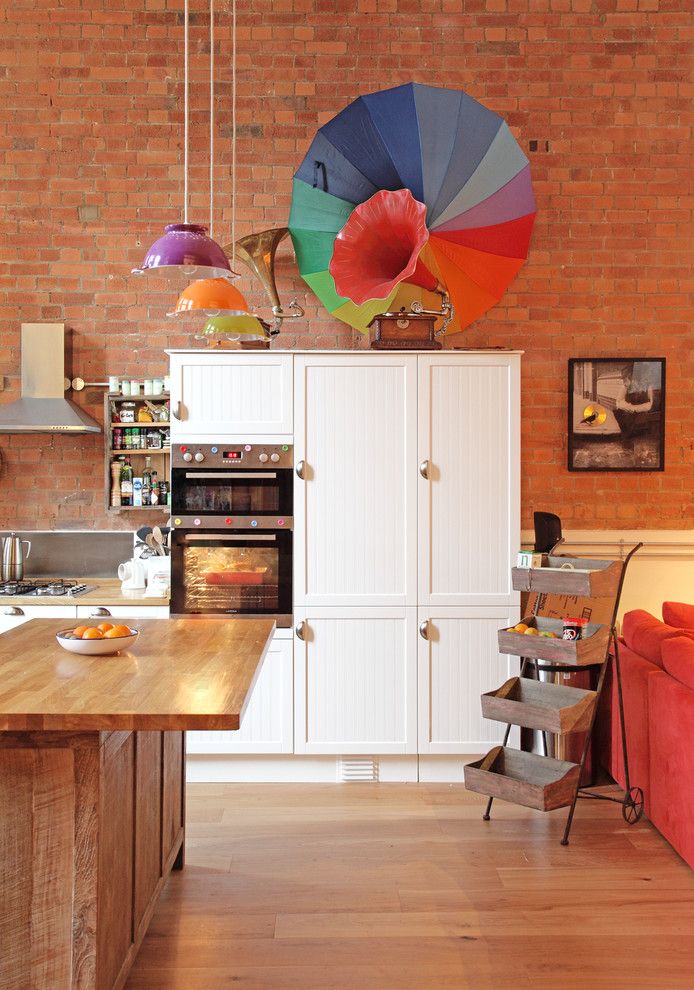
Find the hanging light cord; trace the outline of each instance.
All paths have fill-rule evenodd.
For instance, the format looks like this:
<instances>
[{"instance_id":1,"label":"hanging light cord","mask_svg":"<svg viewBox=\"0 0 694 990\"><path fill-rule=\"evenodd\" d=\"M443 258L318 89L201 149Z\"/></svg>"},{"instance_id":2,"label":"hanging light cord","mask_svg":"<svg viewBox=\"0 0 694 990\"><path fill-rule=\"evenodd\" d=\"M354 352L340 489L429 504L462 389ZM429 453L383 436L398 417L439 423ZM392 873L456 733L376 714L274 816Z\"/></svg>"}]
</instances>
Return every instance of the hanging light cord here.
<instances>
[{"instance_id":1,"label":"hanging light cord","mask_svg":"<svg viewBox=\"0 0 694 990\"><path fill-rule=\"evenodd\" d=\"M210 19L210 109L210 133L209 152L210 156L209 169L209 183L210 187L209 200L210 217L209 226L210 237L213 237L214 223L214 145L215 101L214 72L215 61L214 38L214 0L210 0L210 9L209 13Z\"/></svg>"},{"instance_id":2,"label":"hanging light cord","mask_svg":"<svg viewBox=\"0 0 694 990\"><path fill-rule=\"evenodd\" d=\"M188 224L188 173L189 119L189 0L184 0L184 223Z\"/></svg>"},{"instance_id":3,"label":"hanging light cord","mask_svg":"<svg viewBox=\"0 0 694 990\"><path fill-rule=\"evenodd\" d=\"M236 66L237 48L236 0L232 0L232 106L231 110L232 114L231 128L232 132L231 165L232 196L231 239L232 245L236 245L236 235L235 231L236 223L236 103Z\"/></svg>"}]
</instances>

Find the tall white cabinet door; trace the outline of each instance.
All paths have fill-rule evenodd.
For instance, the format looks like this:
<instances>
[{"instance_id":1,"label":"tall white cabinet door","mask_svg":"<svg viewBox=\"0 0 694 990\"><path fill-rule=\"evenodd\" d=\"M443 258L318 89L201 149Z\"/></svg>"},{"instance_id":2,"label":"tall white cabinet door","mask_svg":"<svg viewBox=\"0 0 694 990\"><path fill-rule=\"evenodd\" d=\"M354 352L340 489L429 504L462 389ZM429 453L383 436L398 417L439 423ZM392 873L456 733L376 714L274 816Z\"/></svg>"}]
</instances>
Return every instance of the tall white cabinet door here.
<instances>
[{"instance_id":1,"label":"tall white cabinet door","mask_svg":"<svg viewBox=\"0 0 694 990\"><path fill-rule=\"evenodd\" d=\"M262 665L246 709L242 716L240 728L235 731L190 731L186 733L187 752L193 754L240 754L244 753L265 754L291 753L293 749L293 666L292 661L293 645L291 639L280 639L274 637Z\"/></svg>"},{"instance_id":2,"label":"tall white cabinet door","mask_svg":"<svg viewBox=\"0 0 694 990\"><path fill-rule=\"evenodd\" d=\"M309 754L404 754L416 752L416 609L374 609L364 612L342 609L327 609L294 612L301 638L295 637L295 752Z\"/></svg>"},{"instance_id":3,"label":"tall white cabinet door","mask_svg":"<svg viewBox=\"0 0 694 990\"><path fill-rule=\"evenodd\" d=\"M295 480L295 604L301 608L338 605L358 607L416 605L416 388L416 355L307 355L295 357L295 462L304 478Z\"/></svg>"},{"instance_id":4,"label":"tall white cabinet door","mask_svg":"<svg viewBox=\"0 0 694 990\"><path fill-rule=\"evenodd\" d=\"M292 355L272 352L246 353L201 352L170 353L170 398L172 415L171 432L172 443L195 438L202 442L213 442L221 436L247 437L291 434L293 428Z\"/></svg>"},{"instance_id":5,"label":"tall white cabinet door","mask_svg":"<svg viewBox=\"0 0 694 990\"><path fill-rule=\"evenodd\" d=\"M510 572L520 541L519 498L519 387L520 355L510 354L461 355L457 354L419 355L419 605L428 607L499 605L517 601L510 584Z\"/></svg>"},{"instance_id":6,"label":"tall white cabinet door","mask_svg":"<svg viewBox=\"0 0 694 990\"><path fill-rule=\"evenodd\" d=\"M497 630L515 623L517 612L490 608L481 609L421 611L418 641L418 690L419 752L425 754L474 754L486 752L493 743L501 742L506 726L486 719L481 716L480 694L497 688L518 671L518 658L498 654Z\"/></svg>"}]
</instances>

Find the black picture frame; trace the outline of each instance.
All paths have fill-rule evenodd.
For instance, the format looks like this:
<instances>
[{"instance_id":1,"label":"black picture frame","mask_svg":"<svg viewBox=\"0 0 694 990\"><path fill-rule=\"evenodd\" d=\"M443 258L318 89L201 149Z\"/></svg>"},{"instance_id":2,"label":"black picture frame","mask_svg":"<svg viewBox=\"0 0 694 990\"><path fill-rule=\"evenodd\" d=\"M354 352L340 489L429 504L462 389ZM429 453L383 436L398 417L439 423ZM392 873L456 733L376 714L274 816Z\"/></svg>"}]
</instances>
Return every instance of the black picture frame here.
<instances>
[{"instance_id":1,"label":"black picture frame","mask_svg":"<svg viewBox=\"0 0 694 990\"><path fill-rule=\"evenodd\" d=\"M641 472L665 471L665 358L643 357L612 357L608 358L571 358L568 362L568 467L569 471L612 472L635 471Z\"/></svg>"}]
</instances>

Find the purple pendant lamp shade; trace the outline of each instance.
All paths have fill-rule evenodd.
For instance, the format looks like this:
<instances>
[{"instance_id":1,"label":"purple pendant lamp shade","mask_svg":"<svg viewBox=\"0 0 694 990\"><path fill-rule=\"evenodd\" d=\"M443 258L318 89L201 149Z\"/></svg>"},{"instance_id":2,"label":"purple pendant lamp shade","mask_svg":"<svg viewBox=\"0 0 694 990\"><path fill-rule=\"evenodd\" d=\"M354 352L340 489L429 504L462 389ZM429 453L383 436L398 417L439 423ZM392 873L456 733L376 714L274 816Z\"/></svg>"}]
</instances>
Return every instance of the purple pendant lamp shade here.
<instances>
[{"instance_id":1,"label":"purple pendant lamp shade","mask_svg":"<svg viewBox=\"0 0 694 990\"><path fill-rule=\"evenodd\" d=\"M141 268L132 269L133 274L141 274L150 270L163 275L183 274L188 278L202 279L207 278L234 278L239 276L232 271L228 258L220 246L206 234L207 228L201 225L184 223L166 225L166 233L155 242L148 251Z\"/></svg>"}]
</instances>

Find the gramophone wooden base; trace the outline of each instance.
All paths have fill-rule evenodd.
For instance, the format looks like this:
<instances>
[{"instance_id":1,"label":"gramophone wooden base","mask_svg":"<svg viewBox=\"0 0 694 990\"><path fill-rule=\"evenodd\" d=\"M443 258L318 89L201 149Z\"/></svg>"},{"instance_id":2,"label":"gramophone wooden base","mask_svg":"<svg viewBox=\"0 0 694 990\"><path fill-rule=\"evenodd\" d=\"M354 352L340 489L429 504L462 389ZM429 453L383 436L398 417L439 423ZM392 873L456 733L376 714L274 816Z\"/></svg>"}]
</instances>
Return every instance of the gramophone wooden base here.
<instances>
[{"instance_id":1,"label":"gramophone wooden base","mask_svg":"<svg viewBox=\"0 0 694 990\"><path fill-rule=\"evenodd\" d=\"M407 313L403 312L383 314L374 318L370 325L375 327L375 338L371 344L371 349L396 350L403 349L422 350L429 349L436 350L441 349L442 344L435 339L434 332L436 317L430 315Z\"/></svg>"}]
</instances>

